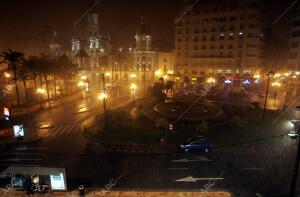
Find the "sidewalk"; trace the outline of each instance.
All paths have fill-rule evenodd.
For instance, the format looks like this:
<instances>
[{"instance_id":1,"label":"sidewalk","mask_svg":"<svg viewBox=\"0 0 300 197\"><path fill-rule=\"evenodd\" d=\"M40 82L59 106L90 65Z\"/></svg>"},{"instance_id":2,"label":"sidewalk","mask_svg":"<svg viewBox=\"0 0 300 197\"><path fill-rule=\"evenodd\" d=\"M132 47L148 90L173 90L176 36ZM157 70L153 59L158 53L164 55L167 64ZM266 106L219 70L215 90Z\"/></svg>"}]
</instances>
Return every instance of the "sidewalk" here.
<instances>
[{"instance_id":1,"label":"sidewalk","mask_svg":"<svg viewBox=\"0 0 300 197\"><path fill-rule=\"evenodd\" d=\"M175 191L109 191L112 189L107 189L103 188L102 190L98 189L94 191L89 192L84 196L87 197L231 197L231 194L229 192L225 192L217 191L216 192L210 191ZM39 197L79 197L79 192L77 191L72 191L68 192L58 192L43 194L36 194L32 196ZM0 190L0 196L5 197L11 197L9 196L18 197L27 197L26 192L24 191L16 191L12 189L4 189Z\"/></svg>"},{"instance_id":2,"label":"sidewalk","mask_svg":"<svg viewBox=\"0 0 300 197\"><path fill-rule=\"evenodd\" d=\"M47 101L44 101L40 103L36 103L28 106L16 106L11 108L11 115L14 117L23 115L51 108L57 107L69 102L76 101L82 99L82 96L80 91L76 91L71 94L60 97L54 98ZM86 98L88 97L87 95Z\"/></svg>"}]
</instances>

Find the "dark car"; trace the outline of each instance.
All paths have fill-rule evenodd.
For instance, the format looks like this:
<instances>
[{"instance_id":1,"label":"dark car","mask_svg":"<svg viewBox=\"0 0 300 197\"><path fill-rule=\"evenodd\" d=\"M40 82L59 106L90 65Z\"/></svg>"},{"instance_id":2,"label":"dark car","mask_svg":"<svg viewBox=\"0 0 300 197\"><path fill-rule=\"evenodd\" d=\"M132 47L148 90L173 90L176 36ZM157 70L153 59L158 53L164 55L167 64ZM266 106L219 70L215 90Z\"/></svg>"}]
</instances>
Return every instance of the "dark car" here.
<instances>
[{"instance_id":1,"label":"dark car","mask_svg":"<svg viewBox=\"0 0 300 197\"><path fill-rule=\"evenodd\" d=\"M210 148L210 145L208 141L205 137L199 136L195 137L189 138L182 142L181 142L178 144L181 151L182 150L187 152L190 151L203 151L208 152Z\"/></svg>"},{"instance_id":2,"label":"dark car","mask_svg":"<svg viewBox=\"0 0 300 197\"><path fill-rule=\"evenodd\" d=\"M295 107L296 112L297 111L300 111L300 106L299 105Z\"/></svg>"}]
</instances>

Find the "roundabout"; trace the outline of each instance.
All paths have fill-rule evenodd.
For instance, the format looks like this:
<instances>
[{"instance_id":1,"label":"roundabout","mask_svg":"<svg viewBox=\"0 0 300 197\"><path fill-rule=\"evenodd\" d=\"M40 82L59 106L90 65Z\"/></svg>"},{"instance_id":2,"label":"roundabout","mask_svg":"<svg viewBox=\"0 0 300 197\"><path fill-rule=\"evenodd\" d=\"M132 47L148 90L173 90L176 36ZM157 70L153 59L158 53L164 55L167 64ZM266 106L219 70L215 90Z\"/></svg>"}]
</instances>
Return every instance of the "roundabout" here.
<instances>
[{"instance_id":1,"label":"roundabout","mask_svg":"<svg viewBox=\"0 0 300 197\"><path fill-rule=\"evenodd\" d=\"M221 107L216 104L211 103L204 100L200 100L200 101L194 103L195 100L179 100L173 99L175 100L170 100L156 104L154 107L154 111L160 115L172 121L176 120L178 117L182 116L179 120L183 122L196 123L204 121L217 120L225 114L223 113L225 113Z\"/></svg>"}]
</instances>

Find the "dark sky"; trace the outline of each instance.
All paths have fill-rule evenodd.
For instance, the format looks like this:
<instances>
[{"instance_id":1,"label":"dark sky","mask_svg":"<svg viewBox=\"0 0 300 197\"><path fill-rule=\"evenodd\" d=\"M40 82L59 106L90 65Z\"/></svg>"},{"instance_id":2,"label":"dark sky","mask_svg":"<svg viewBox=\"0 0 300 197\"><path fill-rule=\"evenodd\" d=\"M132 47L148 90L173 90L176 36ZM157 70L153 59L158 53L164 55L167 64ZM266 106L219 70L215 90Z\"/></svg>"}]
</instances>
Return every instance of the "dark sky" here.
<instances>
[{"instance_id":1,"label":"dark sky","mask_svg":"<svg viewBox=\"0 0 300 197\"><path fill-rule=\"evenodd\" d=\"M180 8L182 0L103 0L95 10L99 14L100 22L100 32L110 34L114 45L128 45L133 42L135 32L141 16L143 13L147 18L152 34L154 40L162 40L173 43L173 28L172 24L175 16ZM59 36L66 39L73 35L73 21L81 16L88 7L88 0L1 0L2 8L0 14L1 23L0 36L8 41L8 38L16 39L30 36L36 34L36 32L48 26L57 31ZM78 29L83 28L84 20L78 25Z\"/></svg>"},{"instance_id":2,"label":"dark sky","mask_svg":"<svg viewBox=\"0 0 300 197\"><path fill-rule=\"evenodd\" d=\"M82 15L88 7L88 0L1 0L1 7L0 18L1 22L0 29L0 40L5 40L5 48L15 40L31 37L35 35L41 29L46 29L47 25L51 30L56 30L62 39L67 40L73 35L73 21ZM153 40L161 40L173 44L174 33L173 28L173 24L174 18L180 9L183 0L102 0L102 3L95 9L98 13L100 17L100 31L111 35L114 46L134 44L133 39L141 15L144 14L147 18L153 38ZM268 5L267 14L271 20L275 19L293 0L269 0L270 4ZM289 17L284 17L277 25L273 26L276 32L279 36L285 34L287 28L283 28ZM77 27L82 28L83 23Z\"/></svg>"}]
</instances>

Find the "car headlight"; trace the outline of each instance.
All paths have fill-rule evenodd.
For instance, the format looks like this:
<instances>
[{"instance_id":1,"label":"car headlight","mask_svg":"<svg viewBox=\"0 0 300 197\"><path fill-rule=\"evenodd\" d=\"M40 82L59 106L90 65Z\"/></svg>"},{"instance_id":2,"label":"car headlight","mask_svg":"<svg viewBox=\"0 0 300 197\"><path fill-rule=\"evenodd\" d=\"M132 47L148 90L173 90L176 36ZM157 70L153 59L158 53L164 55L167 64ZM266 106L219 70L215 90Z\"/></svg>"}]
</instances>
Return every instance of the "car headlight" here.
<instances>
[{"instance_id":1,"label":"car headlight","mask_svg":"<svg viewBox=\"0 0 300 197\"><path fill-rule=\"evenodd\" d=\"M181 148L185 148L185 145L180 145Z\"/></svg>"}]
</instances>

